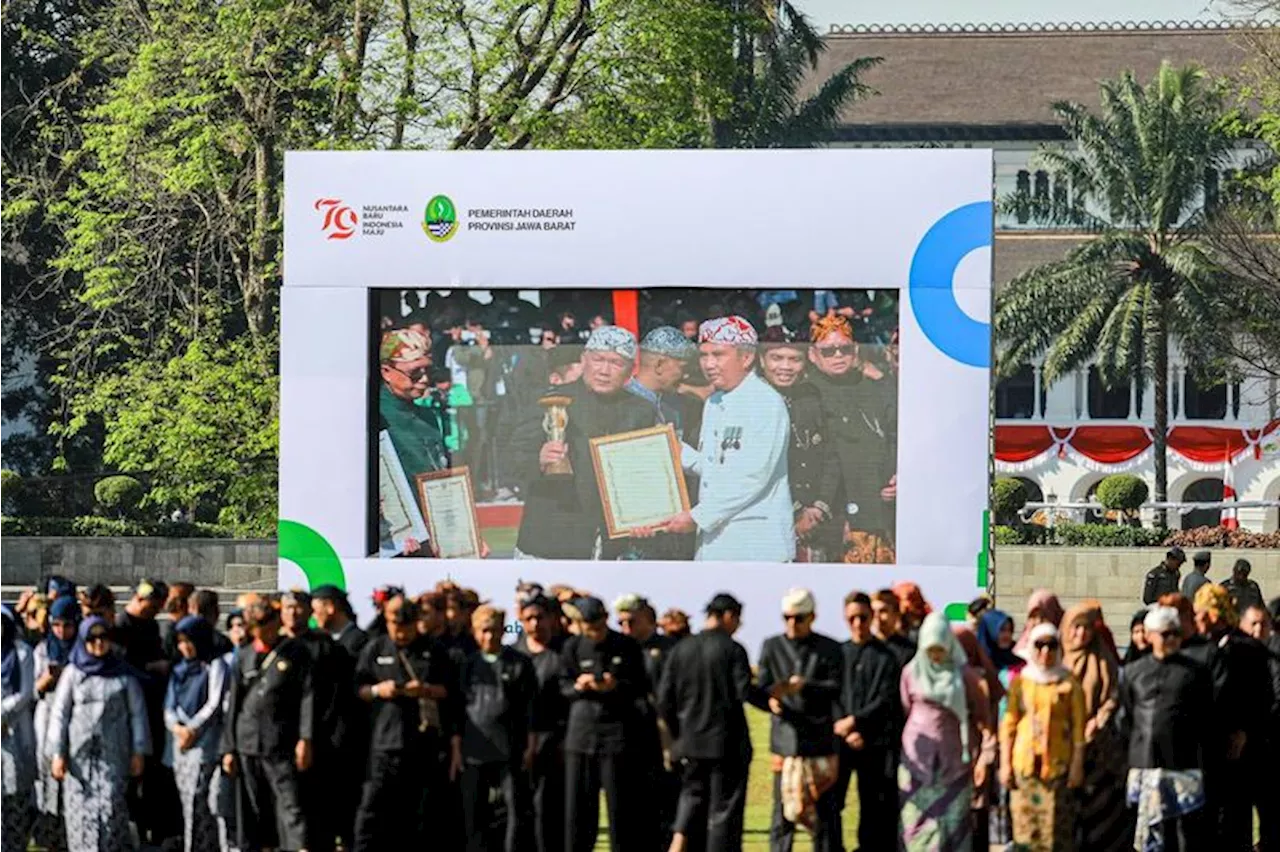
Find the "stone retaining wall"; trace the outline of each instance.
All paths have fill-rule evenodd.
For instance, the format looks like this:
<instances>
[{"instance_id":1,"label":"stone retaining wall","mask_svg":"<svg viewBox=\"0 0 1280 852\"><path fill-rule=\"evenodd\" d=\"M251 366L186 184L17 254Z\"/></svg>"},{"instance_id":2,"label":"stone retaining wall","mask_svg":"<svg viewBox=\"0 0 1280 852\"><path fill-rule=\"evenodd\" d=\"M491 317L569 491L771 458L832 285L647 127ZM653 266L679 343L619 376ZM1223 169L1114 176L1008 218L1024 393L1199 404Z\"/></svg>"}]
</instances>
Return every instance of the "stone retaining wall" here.
<instances>
[{"instance_id":1,"label":"stone retaining wall","mask_svg":"<svg viewBox=\"0 0 1280 852\"><path fill-rule=\"evenodd\" d=\"M170 582L187 581L201 587L254 588L276 589L278 575L276 542L271 540L137 538L133 537L9 537L0 538L0 561L5 585L35 585L53 573L71 577L79 584L132 585L145 576Z\"/></svg>"},{"instance_id":2,"label":"stone retaining wall","mask_svg":"<svg viewBox=\"0 0 1280 852\"><path fill-rule=\"evenodd\" d=\"M1056 591L1065 608L1087 597L1102 601L1106 618L1121 645L1128 643L1124 632L1133 613L1142 606L1141 596L1146 572L1163 560L1167 548L1081 548L1000 546L994 552L994 580L997 605L1014 616L1020 629L1027 597L1036 588L1047 587ZM1258 583L1266 601L1280 594L1280 549L1213 549L1208 579L1219 582L1228 578L1236 558L1247 558L1252 566L1251 579ZM1190 568L1189 561L1184 567L1183 577Z\"/></svg>"}]
</instances>

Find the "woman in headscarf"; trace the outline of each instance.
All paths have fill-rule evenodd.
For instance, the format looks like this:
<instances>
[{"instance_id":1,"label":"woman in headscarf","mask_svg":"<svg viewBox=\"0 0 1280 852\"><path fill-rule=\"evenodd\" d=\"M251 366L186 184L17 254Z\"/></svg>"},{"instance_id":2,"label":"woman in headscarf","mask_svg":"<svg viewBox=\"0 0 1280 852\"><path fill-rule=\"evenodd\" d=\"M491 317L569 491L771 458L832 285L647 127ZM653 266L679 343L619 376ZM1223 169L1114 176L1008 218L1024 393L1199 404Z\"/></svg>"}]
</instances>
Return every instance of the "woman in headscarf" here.
<instances>
[{"instance_id":1,"label":"woman in headscarf","mask_svg":"<svg viewBox=\"0 0 1280 852\"><path fill-rule=\"evenodd\" d=\"M224 852L231 849L238 834L238 823L236 817L236 785L232 778L220 770L213 774L208 797L208 806L217 826L218 848ZM248 633L245 612L240 609L234 609L225 616L225 633L233 648L219 657L229 678L236 670L239 655L243 649L251 645L252 640ZM224 692L221 712L224 722L230 710L230 679Z\"/></svg>"},{"instance_id":2,"label":"woman in headscarf","mask_svg":"<svg viewBox=\"0 0 1280 852\"><path fill-rule=\"evenodd\" d=\"M1015 642L1015 626L1013 618L1002 610L991 608L985 611L979 619L975 637L994 666L1000 688L996 704L996 720L1003 717L1007 703L1007 690L1014 676L1027 662L1013 650ZM996 777L991 780L991 802L988 811L989 829L988 840L992 845L1003 846L1011 842L1011 824L1009 814L1009 794Z\"/></svg>"},{"instance_id":3,"label":"woman in headscarf","mask_svg":"<svg viewBox=\"0 0 1280 852\"><path fill-rule=\"evenodd\" d=\"M4 852L25 852L34 817L35 741L33 721L34 684L32 651L20 638L21 629L16 612L5 604L0 610L3 655L0 676L2 699L0 703L0 726L3 732L0 741L0 762L3 772L2 786L0 849Z\"/></svg>"},{"instance_id":4,"label":"woman in headscarf","mask_svg":"<svg viewBox=\"0 0 1280 852\"><path fill-rule=\"evenodd\" d=\"M146 707L136 672L117 654L113 653L107 622L93 615L81 622L69 665L60 678L54 697L48 733L53 777L63 783L65 823L68 847L71 852L111 852L133 848L126 799L127 779L140 775L151 746Z\"/></svg>"},{"instance_id":5,"label":"woman in headscarf","mask_svg":"<svg viewBox=\"0 0 1280 852\"><path fill-rule=\"evenodd\" d=\"M1031 654L1029 635L1036 626L1042 623L1052 624L1055 628L1059 626L1065 611L1055 593L1045 588L1033 590L1027 601L1026 615L1021 635L1014 646L1014 652L1027 659Z\"/></svg>"},{"instance_id":6,"label":"woman in headscarf","mask_svg":"<svg viewBox=\"0 0 1280 852\"><path fill-rule=\"evenodd\" d=\"M920 627L925 617L931 613L931 608L925 599L920 588L916 583L903 581L893 585L892 590L899 600L899 611L902 622L902 630L912 641L916 641Z\"/></svg>"},{"instance_id":7,"label":"woman in headscarf","mask_svg":"<svg viewBox=\"0 0 1280 852\"><path fill-rule=\"evenodd\" d=\"M1080 685L1061 663L1061 645L1057 628L1045 621L1035 626L1029 634L1030 657L1010 686L1007 710L1001 722L1000 781L1010 791L1014 846L1044 852L1070 852L1075 849L1076 806L1071 791L1084 783L1084 697Z\"/></svg>"},{"instance_id":8,"label":"woman in headscarf","mask_svg":"<svg viewBox=\"0 0 1280 852\"><path fill-rule=\"evenodd\" d=\"M169 735L167 762L172 765L183 813L185 852L219 852L218 826L210 809L210 787L218 770L224 699L229 684L225 662L215 652L213 626L200 615L189 615L177 622L173 634L181 660L174 666L165 697L164 722Z\"/></svg>"},{"instance_id":9,"label":"woman in headscarf","mask_svg":"<svg viewBox=\"0 0 1280 852\"><path fill-rule=\"evenodd\" d=\"M998 760L998 744L994 725L998 718L997 707L1005 692L999 680L995 667L977 640L976 635L967 624L952 624L952 630L966 655L969 668L983 676L980 685L982 694L987 704L991 724L982 728L983 747L973 763L974 792L971 803L971 814L973 822L975 843L989 836L989 814Z\"/></svg>"},{"instance_id":10,"label":"woman in headscarf","mask_svg":"<svg viewBox=\"0 0 1280 852\"><path fill-rule=\"evenodd\" d=\"M80 606L73 595L59 595L50 606L47 636L34 650L35 690L36 696L35 725L37 768L36 799L37 812L33 835L36 845L50 849L62 849L66 846L60 783L52 777L48 751L49 723L56 686L70 659L71 652L75 645L77 629L80 618Z\"/></svg>"},{"instance_id":11,"label":"woman in headscarf","mask_svg":"<svg viewBox=\"0 0 1280 852\"><path fill-rule=\"evenodd\" d=\"M981 687L981 675L968 668L966 655L942 614L932 612L922 621L919 632L919 652L905 668L900 681L900 694L906 716L898 777L901 807L902 848L909 852L929 852L969 849L974 836L970 807L973 792L973 763L983 745L982 728L989 725L989 708Z\"/></svg>"},{"instance_id":12,"label":"woman in headscarf","mask_svg":"<svg viewBox=\"0 0 1280 852\"><path fill-rule=\"evenodd\" d=\"M1132 616L1129 629L1129 643L1122 659L1122 665L1126 666L1146 653L1149 648L1144 624L1144 620L1149 610L1149 607L1143 607Z\"/></svg>"},{"instance_id":13,"label":"woman in headscarf","mask_svg":"<svg viewBox=\"0 0 1280 852\"><path fill-rule=\"evenodd\" d=\"M1120 852L1131 847L1134 830L1125 798L1126 744L1114 722L1119 700L1119 672L1114 652L1109 645L1100 607L1096 601L1085 601L1068 610L1062 621L1063 664L1080 684L1084 701L1084 758L1085 778L1079 813L1080 833L1085 849L1098 852Z\"/></svg>"}]
</instances>

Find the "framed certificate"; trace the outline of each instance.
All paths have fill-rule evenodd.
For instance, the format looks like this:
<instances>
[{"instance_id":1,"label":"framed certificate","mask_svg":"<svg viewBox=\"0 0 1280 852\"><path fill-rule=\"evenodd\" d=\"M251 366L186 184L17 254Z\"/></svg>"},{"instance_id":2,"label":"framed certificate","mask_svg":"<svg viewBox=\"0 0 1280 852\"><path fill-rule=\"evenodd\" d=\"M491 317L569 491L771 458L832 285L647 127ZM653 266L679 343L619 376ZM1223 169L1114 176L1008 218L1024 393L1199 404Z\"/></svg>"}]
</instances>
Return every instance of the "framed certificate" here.
<instances>
[{"instance_id":1,"label":"framed certificate","mask_svg":"<svg viewBox=\"0 0 1280 852\"><path fill-rule=\"evenodd\" d=\"M667 424L645 429L590 439L592 458L610 540L627 537L634 528L655 524L690 508L688 493L680 458L680 444L673 427Z\"/></svg>"},{"instance_id":2,"label":"framed certificate","mask_svg":"<svg viewBox=\"0 0 1280 852\"><path fill-rule=\"evenodd\" d=\"M416 480L419 497L425 513L427 526L439 558L481 558L481 547L474 498L468 467L462 466L441 471L418 474Z\"/></svg>"},{"instance_id":3,"label":"framed certificate","mask_svg":"<svg viewBox=\"0 0 1280 852\"><path fill-rule=\"evenodd\" d=\"M404 552L407 539L414 539L425 547L428 540L428 532L414 495L388 432L383 430L379 432L379 557L401 556Z\"/></svg>"}]
</instances>

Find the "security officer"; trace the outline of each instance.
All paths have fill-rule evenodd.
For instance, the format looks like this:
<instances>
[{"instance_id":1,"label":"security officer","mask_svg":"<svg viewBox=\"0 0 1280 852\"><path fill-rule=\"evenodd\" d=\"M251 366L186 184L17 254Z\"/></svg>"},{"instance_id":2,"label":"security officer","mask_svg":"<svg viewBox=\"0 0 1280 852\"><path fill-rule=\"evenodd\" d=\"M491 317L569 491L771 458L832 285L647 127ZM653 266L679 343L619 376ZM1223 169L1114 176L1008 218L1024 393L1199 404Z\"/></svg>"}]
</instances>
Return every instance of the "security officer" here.
<instances>
[{"instance_id":1,"label":"security officer","mask_svg":"<svg viewBox=\"0 0 1280 852\"><path fill-rule=\"evenodd\" d=\"M417 605L400 594L386 602L383 610L387 632L374 637L362 650L356 669L357 695L369 708L371 729L368 771L357 812L354 849L358 852L391 848L415 848L426 841L426 827L439 819L447 824L457 817L435 805L449 781L442 753L449 749L454 761L459 761L461 745L458 734L456 671L448 653L439 650L429 638L419 635Z\"/></svg>"},{"instance_id":2,"label":"security officer","mask_svg":"<svg viewBox=\"0 0 1280 852\"><path fill-rule=\"evenodd\" d=\"M528 805L528 772L532 765L536 742L530 727L537 690L537 680L531 659L502 643L505 612L490 605L482 605L472 614L473 634L478 648L465 658L460 675L460 697L463 704L461 755L461 783L467 852L515 852L528 846L524 843Z\"/></svg>"},{"instance_id":3,"label":"security officer","mask_svg":"<svg viewBox=\"0 0 1280 852\"><path fill-rule=\"evenodd\" d=\"M307 849L307 817L300 795L300 777L311 767L316 709L310 667L311 657L303 643L281 635L278 601L263 600L246 607L245 618L254 638L251 645L241 649L231 676L227 715L223 730L222 763L226 775L242 775L245 807L239 821L239 847L245 849L276 848L288 851Z\"/></svg>"},{"instance_id":4,"label":"security officer","mask_svg":"<svg viewBox=\"0 0 1280 852\"><path fill-rule=\"evenodd\" d=\"M1185 553L1181 547L1175 545L1169 549L1164 560L1146 574L1142 598L1144 604L1151 605L1157 603L1162 596L1178 592L1181 566L1186 562Z\"/></svg>"},{"instance_id":5,"label":"security officer","mask_svg":"<svg viewBox=\"0 0 1280 852\"><path fill-rule=\"evenodd\" d=\"M535 752L530 774L534 847L537 852L564 852L565 779L564 758L564 739L569 705L560 691L563 640L558 638L559 607L554 601L540 594L522 598L519 612L523 631L513 648L532 658L537 686L530 729L533 735Z\"/></svg>"},{"instance_id":6,"label":"security officer","mask_svg":"<svg viewBox=\"0 0 1280 852\"><path fill-rule=\"evenodd\" d=\"M566 830L571 833L565 848L571 852L592 852L598 835L600 789L604 788L609 812L610 848L614 852L649 848L643 824L644 791L636 783L642 776L643 764L635 749L642 720L638 707L649 691L641 649L635 641L607 628L608 611L598 598L588 597L573 601L579 632L567 640L561 653L564 663L560 689L570 703L565 746L567 783Z\"/></svg>"}]
</instances>

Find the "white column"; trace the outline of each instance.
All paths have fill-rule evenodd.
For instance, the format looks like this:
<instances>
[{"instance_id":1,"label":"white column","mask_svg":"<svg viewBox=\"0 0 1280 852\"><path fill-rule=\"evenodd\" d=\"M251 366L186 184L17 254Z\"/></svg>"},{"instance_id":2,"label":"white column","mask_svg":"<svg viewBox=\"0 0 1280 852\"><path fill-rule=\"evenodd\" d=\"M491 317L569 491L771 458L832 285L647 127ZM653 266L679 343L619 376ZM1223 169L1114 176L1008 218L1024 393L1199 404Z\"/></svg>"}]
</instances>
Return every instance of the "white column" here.
<instances>
[{"instance_id":1,"label":"white column","mask_svg":"<svg viewBox=\"0 0 1280 852\"><path fill-rule=\"evenodd\" d=\"M1179 419L1184 408L1184 396L1185 386L1184 382L1185 368L1181 363L1172 367L1171 385L1169 399L1171 407L1170 420L1175 421Z\"/></svg>"},{"instance_id":2,"label":"white column","mask_svg":"<svg viewBox=\"0 0 1280 852\"><path fill-rule=\"evenodd\" d=\"M1038 420L1043 419L1044 414L1041 404L1042 370L1042 366L1038 364L1033 364L1033 419Z\"/></svg>"},{"instance_id":3,"label":"white column","mask_svg":"<svg viewBox=\"0 0 1280 852\"><path fill-rule=\"evenodd\" d=\"M1235 386L1234 382L1228 381L1226 384L1226 411L1224 416L1224 420L1231 421L1235 420L1234 411Z\"/></svg>"},{"instance_id":4,"label":"white column","mask_svg":"<svg viewBox=\"0 0 1280 852\"><path fill-rule=\"evenodd\" d=\"M1129 383L1130 387L1130 394L1128 420L1138 420L1137 392L1138 384L1143 380L1139 375L1131 378Z\"/></svg>"}]
</instances>

